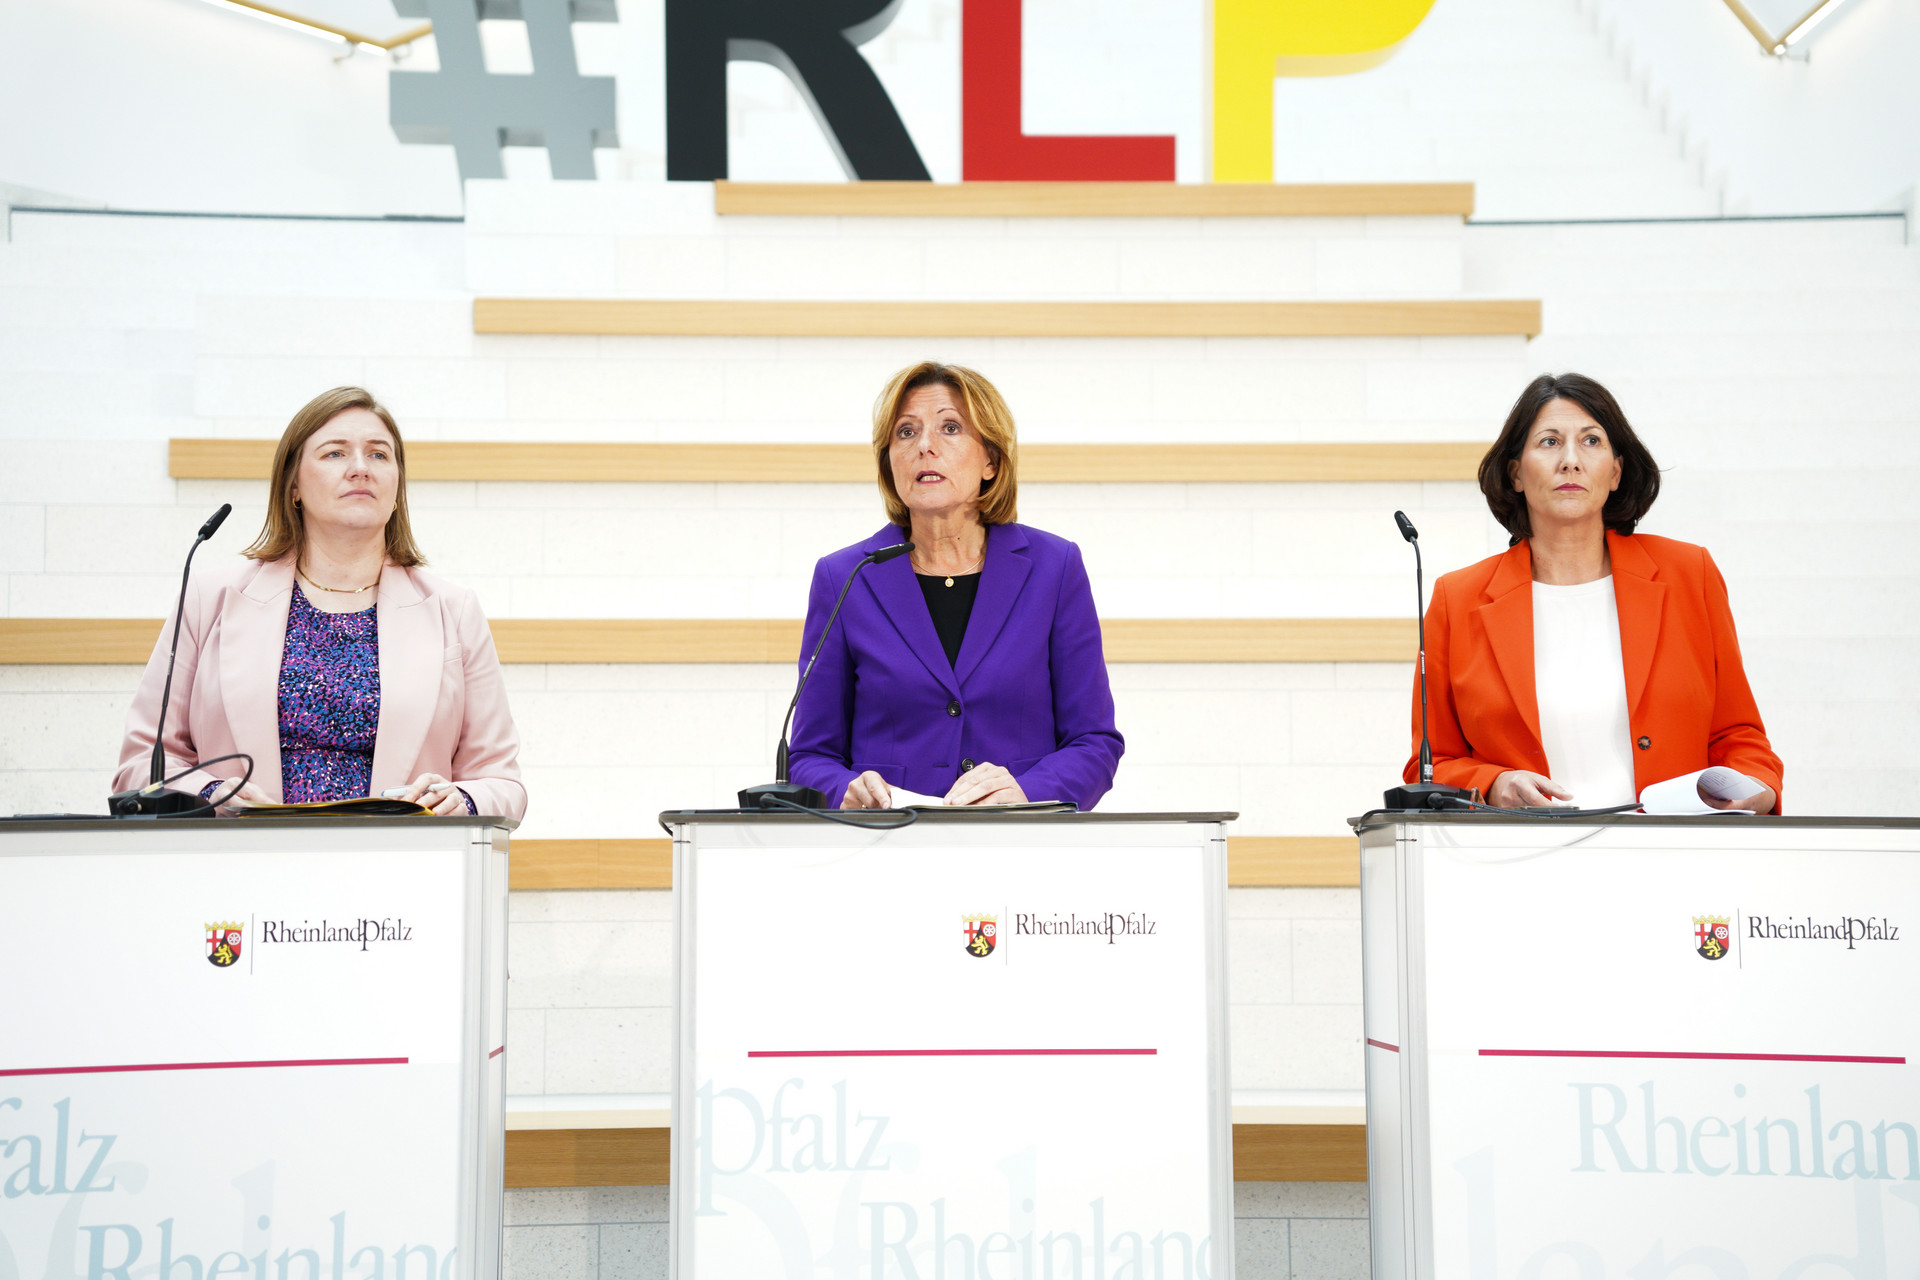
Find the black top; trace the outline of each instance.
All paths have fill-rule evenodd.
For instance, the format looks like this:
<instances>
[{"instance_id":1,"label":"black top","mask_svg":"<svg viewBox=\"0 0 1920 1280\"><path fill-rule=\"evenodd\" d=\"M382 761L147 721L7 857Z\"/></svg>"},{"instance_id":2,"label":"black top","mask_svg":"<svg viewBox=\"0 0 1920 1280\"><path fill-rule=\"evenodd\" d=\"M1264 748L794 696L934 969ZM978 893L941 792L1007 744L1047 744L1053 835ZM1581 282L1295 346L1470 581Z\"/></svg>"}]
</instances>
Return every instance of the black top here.
<instances>
[{"instance_id":1,"label":"black top","mask_svg":"<svg viewBox=\"0 0 1920 1280\"><path fill-rule=\"evenodd\" d=\"M950 664L956 666L966 629L977 594L981 573L951 576L922 574L915 575L925 597L934 626Z\"/></svg>"}]
</instances>

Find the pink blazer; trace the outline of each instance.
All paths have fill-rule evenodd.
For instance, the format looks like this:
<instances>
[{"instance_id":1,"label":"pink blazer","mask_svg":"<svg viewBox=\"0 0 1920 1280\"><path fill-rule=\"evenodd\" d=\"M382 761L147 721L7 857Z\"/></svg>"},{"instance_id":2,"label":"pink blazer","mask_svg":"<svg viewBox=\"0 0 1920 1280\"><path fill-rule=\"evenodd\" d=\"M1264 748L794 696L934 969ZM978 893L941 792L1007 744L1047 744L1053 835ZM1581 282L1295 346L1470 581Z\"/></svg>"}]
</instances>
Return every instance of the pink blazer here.
<instances>
[{"instance_id":1,"label":"pink blazer","mask_svg":"<svg viewBox=\"0 0 1920 1280\"><path fill-rule=\"evenodd\" d=\"M517 759L519 746L497 654L485 617L472 591L420 571L389 564L382 573L376 606L381 695L370 783L374 795L431 771L451 779L471 796L479 814L522 819L527 804ZM169 774L231 752L247 752L256 762L251 781L277 800L282 793L277 687L294 581L293 559L196 568L186 597L165 742ZM157 640L130 709L115 791L146 785L166 671L172 618ZM241 775L245 762L236 761L188 774L173 786L196 793L219 777Z\"/></svg>"}]
</instances>

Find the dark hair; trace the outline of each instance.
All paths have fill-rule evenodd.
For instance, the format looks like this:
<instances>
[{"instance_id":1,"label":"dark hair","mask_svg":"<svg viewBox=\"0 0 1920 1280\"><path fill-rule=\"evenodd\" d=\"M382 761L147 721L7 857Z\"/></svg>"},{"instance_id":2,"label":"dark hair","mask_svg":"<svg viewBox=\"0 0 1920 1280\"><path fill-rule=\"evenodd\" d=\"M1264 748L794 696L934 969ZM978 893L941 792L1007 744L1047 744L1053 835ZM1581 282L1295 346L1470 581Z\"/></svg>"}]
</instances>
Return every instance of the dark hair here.
<instances>
[{"instance_id":1,"label":"dark hair","mask_svg":"<svg viewBox=\"0 0 1920 1280\"><path fill-rule=\"evenodd\" d=\"M1622 463L1621 483L1606 501L1602 515L1606 528L1629 535L1655 502L1660 488L1660 471L1652 456L1634 432L1613 395L1599 383L1575 372L1558 375L1542 374L1531 382L1515 401L1500 434L1479 465L1478 481L1493 516L1518 540L1532 536L1526 496L1514 489L1510 468L1521 455L1539 413L1552 401L1564 399L1582 407L1605 432L1612 450Z\"/></svg>"}]
</instances>

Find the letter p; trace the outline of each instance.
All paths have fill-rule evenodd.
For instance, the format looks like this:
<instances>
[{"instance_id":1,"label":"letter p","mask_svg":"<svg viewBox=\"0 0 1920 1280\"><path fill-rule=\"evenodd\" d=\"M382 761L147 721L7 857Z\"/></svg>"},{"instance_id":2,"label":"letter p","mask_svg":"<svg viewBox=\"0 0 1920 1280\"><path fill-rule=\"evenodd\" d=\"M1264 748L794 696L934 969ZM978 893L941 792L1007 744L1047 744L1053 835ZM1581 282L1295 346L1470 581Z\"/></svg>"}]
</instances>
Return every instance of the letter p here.
<instances>
[{"instance_id":1,"label":"letter p","mask_svg":"<svg viewBox=\"0 0 1920 1280\"><path fill-rule=\"evenodd\" d=\"M1434 0L1214 0L1212 179L1224 182L1270 182L1273 177L1273 82L1276 77L1346 75L1369 69L1386 61L1425 18Z\"/></svg>"}]
</instances>

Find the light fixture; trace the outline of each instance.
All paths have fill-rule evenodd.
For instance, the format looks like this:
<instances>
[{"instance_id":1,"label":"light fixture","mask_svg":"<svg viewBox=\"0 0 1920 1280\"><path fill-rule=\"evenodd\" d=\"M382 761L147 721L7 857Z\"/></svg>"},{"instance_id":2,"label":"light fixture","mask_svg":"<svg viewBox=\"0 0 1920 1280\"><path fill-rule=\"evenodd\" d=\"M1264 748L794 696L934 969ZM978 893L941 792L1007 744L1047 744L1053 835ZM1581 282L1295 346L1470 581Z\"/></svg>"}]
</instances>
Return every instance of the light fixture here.
<instances>
[{"instance_id":1,"label":"light fixture","mask_svg":"<svg viewBox=\"0 0 1920 1280\"><path fill-rule=\"evenodd\" d=\"M1823 0L1819 4L1800 19L1781 39L1776 53L1782 53L1807 35L1835 9L1839 7L1845 0Z\"/></svg>"},{"instance_id":2,"label":"light fixture","mask_svg":"<svg viewBox=\"0 0 1920 1280\"><path fill-rule=\"evenodd\" d=\"M1743 0L1724 0L1728 7L1754 37L1766 53L1776 57L1784 56L1792 46L1804 38L1835 9L1845 0L1821 0L1779 35L1775 35L1764 25Z\"/></svg>"},{"instance_id":3,"label":"light fixture","mask_svg":"<svg viewBox=\"0 0 1920 1280\"><path fill-rule=\"evenodd\" d=\"M404 31L390 40L383 40L250 0L205 0L210 4L223 9L246 14L262 20L343 46L350 52L357 46L376 52L390 53L431 33L431 23Z\"/></svg>"}]
</instances>

